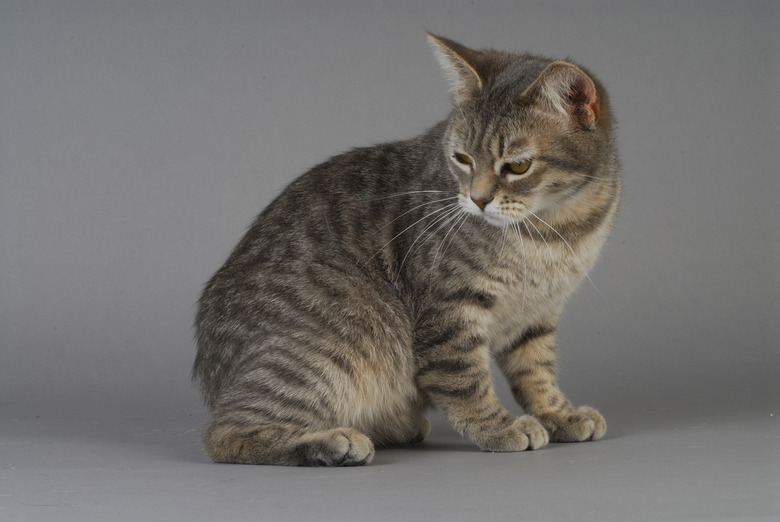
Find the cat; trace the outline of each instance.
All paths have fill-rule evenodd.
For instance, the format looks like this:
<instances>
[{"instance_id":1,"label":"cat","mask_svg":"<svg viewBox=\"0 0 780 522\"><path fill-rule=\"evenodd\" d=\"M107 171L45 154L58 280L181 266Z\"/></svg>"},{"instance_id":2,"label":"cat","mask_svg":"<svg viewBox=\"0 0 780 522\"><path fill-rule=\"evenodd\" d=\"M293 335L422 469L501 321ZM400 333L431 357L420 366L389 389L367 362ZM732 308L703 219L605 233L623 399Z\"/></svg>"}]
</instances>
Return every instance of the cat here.
<instances>
[{"instance_id":1,"label":"cat","mask_svg":"<svg viewBox=\"0 0 780 522\"><path fill-rule=\"evenodd\" d=\"M448 118L416 138L353 150L326 161L292 182L260 215L204 290L196 319L197 355L193 373L213 414L203 432L204 449L214 462L314 466L358 466L372 461L376 447L421 442L430 431L425 409L437 407L457 430L484 451L507 452L542 448L550 441L591 441L604 437L607 424L595 408L573 406L557 386L555 345L558 319L565 301L591 268L616 219L621 185L612 120L604 87L580 66L533 55L471 49L443 37L429 35L430 45L453 85L454 108ZM498 401L490 375L491 356L503 372L526 415L514 418Z\"/></svg>"}]
</instances>

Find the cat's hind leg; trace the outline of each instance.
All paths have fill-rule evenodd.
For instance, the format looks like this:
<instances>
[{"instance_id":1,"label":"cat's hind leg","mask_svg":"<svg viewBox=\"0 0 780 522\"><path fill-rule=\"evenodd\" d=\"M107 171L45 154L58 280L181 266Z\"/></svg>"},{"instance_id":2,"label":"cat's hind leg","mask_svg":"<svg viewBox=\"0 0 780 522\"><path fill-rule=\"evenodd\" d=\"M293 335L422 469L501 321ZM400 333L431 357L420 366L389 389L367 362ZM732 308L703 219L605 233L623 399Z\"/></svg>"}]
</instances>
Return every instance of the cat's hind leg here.
<instances>
[{"instance_id":1,"label":"cat's hind leg","mask_svg":"<svg viewBox=\"0 0 780 522\"><path fill-rule=\"evenodd\" d=\"M215 418L208 424L204 432L203 441L206 452L214 462L227 463L284 465L297 466L354 466L368 464L372 459L375 452L373 444L365 434L353 428L338 428L319 431L279 424L254 424L234 418Z\"/></svg>"},{"instance_id":2,"label":"cat's hind leg","mask_svg":"<svg viewBox=\"0 0 780 522\"><path fill-rule=\"evenodd\" d=\"M393 422L385 420L374 424L373 431L368 431L369 437L376 443L377 447L392 447L403 446L420 443L428 436L431 430L431 426L430 422L424 415L424 409L419 406L414 406L409 411L403 412L392 412Z\"/></svg>"},{"instance_id":3,"label":"cat's hind leg","mask_svg":"<svg viewBox=\"0 0 780 522\"><path fill-rule=\"evenodd\" d=\"M431 426L430 422L426 417L422 417L418 425L418 433L408 442L413 444L421 442L427 437L431 430Z\"/></svg>"}]
</instances>

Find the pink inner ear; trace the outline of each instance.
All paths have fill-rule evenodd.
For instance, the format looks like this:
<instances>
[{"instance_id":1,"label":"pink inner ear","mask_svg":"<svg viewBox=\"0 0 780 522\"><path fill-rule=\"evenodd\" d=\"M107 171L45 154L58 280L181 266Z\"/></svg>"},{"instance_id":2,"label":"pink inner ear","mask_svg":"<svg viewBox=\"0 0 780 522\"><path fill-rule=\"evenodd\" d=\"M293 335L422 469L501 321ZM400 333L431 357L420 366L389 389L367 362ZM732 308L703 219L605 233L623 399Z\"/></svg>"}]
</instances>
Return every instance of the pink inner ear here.
<instances>
[{"instance_id":1,"label":"pink inner ear","mask_svg":"<svg viewBox=\"0 0 780 522\"><path fill-rule=\"evenodd\" d=\"M588 114L584 115L589 124L599 119L600 112L599 103L594 84L586 77L579 76L572 84L571 101L577 106L582 106Z\"/></svg>"},{"instance_id":2,"label":"pink inner ear","mask_svg":"<svg viewBox=\"0 0 780 522\"><path fill-rule=\"evenodd\" d=\"M592 101L585 106L593 113L593 120L596 121L599 119L600 110L598 97L594 94Z\"/></svg>"}]
</instances>

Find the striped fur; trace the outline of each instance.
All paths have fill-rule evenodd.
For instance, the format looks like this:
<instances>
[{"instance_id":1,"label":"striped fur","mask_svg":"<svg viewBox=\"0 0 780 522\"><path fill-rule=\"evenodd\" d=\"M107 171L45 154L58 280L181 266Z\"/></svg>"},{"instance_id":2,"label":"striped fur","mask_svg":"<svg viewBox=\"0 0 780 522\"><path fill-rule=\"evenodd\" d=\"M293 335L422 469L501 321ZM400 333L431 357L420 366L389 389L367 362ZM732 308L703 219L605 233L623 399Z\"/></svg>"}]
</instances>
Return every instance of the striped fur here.
<instances>
[{"instance_id":1,"label":"striped fur","mask_svg":"<svg viewBox=\"0 0 780 522\"><path fill-rule=\"evenodd\" d=\"M203 292L196 320L198 351L193 372L214 415L204 430L204 446L211 459L220 462L296 465L361 465L370 461L377 446L419 442L429 433L425 409L438 407L456 428L486 451L517 451L540 448L550 440L577 441L602 438L607 427L593 408L574 408L556 385L555 337L558 318L565 301L593 265L616 217L620 185L610 112L603 88L578 66L534 56L471 50L446 39L430 36L436 54L453 79L456 104L449 118L415 139L354 150L331 159L298 178L264 210ZM490 358L496 359L527 415L514 418L497 400L490 374ZM516 174L509 166L530 161L527 172Z\"/></svg>"}]
</instances>

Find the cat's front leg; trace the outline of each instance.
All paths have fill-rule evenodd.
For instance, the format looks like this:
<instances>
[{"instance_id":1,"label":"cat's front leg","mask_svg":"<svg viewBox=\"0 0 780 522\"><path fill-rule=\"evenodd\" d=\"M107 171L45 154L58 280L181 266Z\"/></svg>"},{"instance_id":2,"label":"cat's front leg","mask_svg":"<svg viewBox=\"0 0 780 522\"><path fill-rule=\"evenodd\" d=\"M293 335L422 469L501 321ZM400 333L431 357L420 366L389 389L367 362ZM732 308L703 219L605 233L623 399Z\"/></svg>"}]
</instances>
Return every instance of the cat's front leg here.
<instances>
[{"instance_id":1,"label":"cat's front leg","mask_svg":"<svg viewBox=\"0 0 780 522\"><path fill-rule=\"evenodd\" d=\"M422 343L428 346L419 353L421 363L417 375L417 383L419 387L460 433L464 434L482 449L488 451L521 451L541 448L549 442L548 432L537 419L527 415L516 419L500 404L494 390L489 367L489 353L480 336L470 335L454 327L443 331L455 334L434 343Z\"/></svg>"},{"instance_id":2,"label":"cat's front leg","mask_svg":"<svg viewBox=\"0 0 780 522\"><path fill-rule=\"evenodd\" d=\"M554 327L540 325L528 329L520 338L500 351L496 356L497 362L510 383L514 396L526 412L539 419L544 426L550 431L551 439L557 442L574 442L600 439L606 434L606 422L599 412L589 407L575 408L558 387L556 376L556 356L555 352L556 332Z\"/></svg>"}]
</instances>

